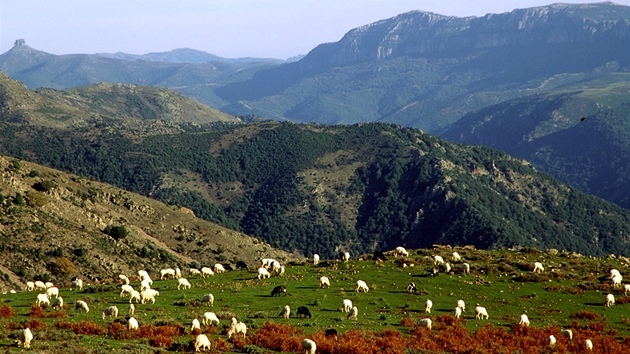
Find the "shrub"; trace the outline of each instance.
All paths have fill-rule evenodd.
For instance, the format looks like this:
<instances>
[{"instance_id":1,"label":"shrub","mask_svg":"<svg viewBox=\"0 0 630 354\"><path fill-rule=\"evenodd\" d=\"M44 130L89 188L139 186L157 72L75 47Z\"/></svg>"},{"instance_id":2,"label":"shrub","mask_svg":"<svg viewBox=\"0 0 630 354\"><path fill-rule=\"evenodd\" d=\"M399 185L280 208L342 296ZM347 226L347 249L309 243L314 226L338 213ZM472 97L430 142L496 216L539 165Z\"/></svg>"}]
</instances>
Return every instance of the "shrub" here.
<instances>
[{"instance_id":1,"label":"shrub","mask_svg":"<svg viewBox=\"0 0 630 354\"><path fill-rule=\"evenodd\" d=\"M48 180L43 180L32 185L32 188L40 192L47 192L56 187L56 185L54 181Z\"/></svg>"},{"instance_id":2,"label":"shrub","mask_svg":"<svg viewBox=\"0 0 630 354\"><path fill-rule=\"evenodd\" d=\"M128 234L129 232L125 226L117 225L109 225L104 229L104 233L105 233L110 236L116 240L124 239Z\"/></svg>"},{"instance_id":3,"label":"shrub","mask_svg":"<svg viewBox=\"0 0 630 354\"><path fill-rule=\"evenodd\" d=\"M105 330L92 321L84 321L76 323L71 325L71 329L75 334L94 335L100 335L105 332Z\"/></svg>"},{"instance_id":4,"label":"shrub","mask_svg":"<svg viewBox=\"0 0 630 354\"><path fill-rule=\"evenodd\" d=\"M43 318L46 317L46 314L43 308L37 305L32 305L29 313L29 317L39 318Z\"/></svg>"},{"instance_id":5,"label":"shrub","mask_svg":"<svg viewBox=\"0 0 630 354\"><path fill-rule=\"evenodd\" d=\"M154 347L163 347L167 348L172 346L174 341L173 337L162 335L156 335L149 338L149 344Z\"/></svg>"},{"instance_id":6,"label":"shrub","mask_svg":"<svg viewBox=\"0 0 630 354\"><path fill-rule=\"evenodd\" d=\"M30 319L29 321L25 322L25 328L29 328L32 330L45 330L47 327L45 323L40 320L36 319Z\"/></svg>"},{"instance_id":7,"label":"shrub","mask_svg":"<svg viewBox=\"0 0 630 354\"><path fill-rule=\"evenodd\" d=\"M0 307L0 317L3 318L9 318L13 316L14 315L14 311L12 307L9 305L4 305Z\"/></svg>"},{"instance_id":8,"label":"shrub","mask_svg":"<svg viewBox=\"0 0 630 354\"><path fill-rule=\"evenodd\" d=\"M598 320L602 317L599 314L585 310L579 312L571 314L570 318L574 319L589 320Z\"/></svg>"}]
</instances>

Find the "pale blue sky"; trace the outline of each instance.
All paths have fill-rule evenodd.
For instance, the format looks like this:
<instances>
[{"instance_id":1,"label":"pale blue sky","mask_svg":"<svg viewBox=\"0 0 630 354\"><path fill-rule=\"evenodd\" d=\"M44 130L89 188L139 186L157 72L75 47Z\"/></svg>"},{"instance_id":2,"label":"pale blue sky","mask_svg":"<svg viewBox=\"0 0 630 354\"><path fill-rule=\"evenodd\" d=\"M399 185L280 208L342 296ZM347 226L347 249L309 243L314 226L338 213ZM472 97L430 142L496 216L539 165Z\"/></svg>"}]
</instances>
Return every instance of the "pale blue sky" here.
<instances>
[{"instance_id":1,"label":"pale blue sky","mask_svg":"<svg viewBox=\"0 0 630 354\"><path fill-rule=\"evenodd\" d=\"M533 0L0 0L0 53L9 50L16 39L23 38L30 47L54 54L113 52L120 51L135 54L167 51L178 48L192 48L225 57L269 57L285 59L298 54L305 54L320 43L337 41L351 29L413 10L423 10L451 16L482 16L488 13L504 13L519 8L547 5L555 1ZM573 3L586 3L594 1L565 0L556 2ZM630 0L615 0L617 4L630 5Z\"/></svg>"}]
</instances>

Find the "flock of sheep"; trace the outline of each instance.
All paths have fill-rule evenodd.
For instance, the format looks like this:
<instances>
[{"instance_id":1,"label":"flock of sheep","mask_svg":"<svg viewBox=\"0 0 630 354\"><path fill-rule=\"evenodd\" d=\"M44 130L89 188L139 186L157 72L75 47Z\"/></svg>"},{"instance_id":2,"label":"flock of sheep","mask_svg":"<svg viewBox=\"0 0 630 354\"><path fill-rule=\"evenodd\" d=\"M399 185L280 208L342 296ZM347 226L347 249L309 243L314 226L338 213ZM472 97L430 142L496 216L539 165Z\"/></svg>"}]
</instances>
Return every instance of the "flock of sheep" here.
<instances>
[{"instance_id":1,"label":"flock of sheep","mask_svg":"<svg viewBox=\"0 0 630 354\"><path fill-rule=\"evenodd\" d=\"M151 288L153 282L146 270L139 270L140 290L134 290L129 278L121 273L118 278L121 290L120 297L129 297L129 309L128 330L138 330L138 322L134 315L135 309L134 302L142 304L149 302L154 303L160 292ZM62 308L64 303L58 288L49 282L30 281L26 283L26 291L42 290L45 292L37 294L35 304L39 306L50 306L54 308ZM258 269L256 279L270 278L272 272L278 275L284 274L286 268L274 259L265 258ZM177 290L189 289L191 285L179 268L160 270L160 280L177 279ZM197 318L192 321L191 332L196 329L201 329L201 324L205 326L220 323L219 319L214 312L204 312L201 323ZM227 271L222 264L216 263L213 268L205 267L200 269L191 268L189 274L201 277L209 276ZM227 335L229 339L236 334L246 336L247 326L243 323L232 317ZM358 309L350 299L343 299L341 310L346 313L349 320L356 320L358 316ZM448 273L453 267L439 255L434 255L433 262L435 267L431 273L436 274L443 268ZM198 334L193 345L196 351L209 349L211 344L206 334ZM28 327L20 332L19 341L28 349L33 339L32 331ZM623 277L617 269L611 269L609 277L614 288L621 287ZM314 354L318 345L310 339L304 338L301 346L306 354ZM119 308L113 304L102 311L102 319L118 317ZM458 252L453 252L450 259L454 262L460 262L462 272L468 274L471 266L463 261ZM477 304L475 308L475 319L488 319L489 315L486 308ZM466 309L465 300L459 299L455 307L454 314L458 319ZM370 288L364 280L356 280L355 292L369 292ZM89 305L84 301L78 299L75 303L75 310L89 312ZM416 324L432 330L432 318L422 318ZM402 247L398 247L392 252L395 257L408 257L409 253ZM205 294L200 301L213 307L214 303L214 294ZM326 275L319 278L320 288L330 288L330 280ZM271 296L286 294L286 287L278 286L272 290ZM305 307L298 307L297 316L311 317L310 311ZM278 314L284 318L289 318L292 309L287 305ZM605 306L612 306L615 302L614 294L608 293L605 300ZM81 290L83 286L83 280L72 278L72 287ZM529 326L530 322L527 314L522 314L518 325ZM544 272L543 263L535 262L532 267L535 273ZM428 298L425 303L425 313L430 314L434 303ZM351 256L347 251L340 254L340 261L348 262ZM417 289L414 283L410 281L406 290L410 293L416 293ZM594 346L590 339L585 339L584 348L591 350ZM623 289L624 295L630 293L630 284L624 284ZM385 260L385 256L377 251L374 256L375 259ZM557 340L552 334L549 338L549 345L554 346ZM572 339L573 335L570 329L566 329L561 332ZM320 258L316 253L313 257L313 264L318 265ZM240 261L236 268L245 269L249 267Z\"/></svg>"}]
</instances>

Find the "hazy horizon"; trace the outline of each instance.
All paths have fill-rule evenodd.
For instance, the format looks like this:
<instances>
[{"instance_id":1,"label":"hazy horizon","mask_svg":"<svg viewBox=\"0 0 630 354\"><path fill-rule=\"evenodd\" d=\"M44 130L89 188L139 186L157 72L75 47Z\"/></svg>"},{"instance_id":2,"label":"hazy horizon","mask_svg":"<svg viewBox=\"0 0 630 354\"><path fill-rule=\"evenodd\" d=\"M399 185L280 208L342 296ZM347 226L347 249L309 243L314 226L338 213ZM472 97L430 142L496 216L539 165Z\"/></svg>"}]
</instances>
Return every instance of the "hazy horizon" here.
<instances>
[{"instance_id":1,"label":"hazy horizon","mask_svg":"<svg viewBox=\"0 0 630 354\"><path fill-rule=\"evenodd\" d=\"M321 43L336 42L352 29L414 10L433 12L442 15L464 17L508 12L514 9L548 5L555 1L529 0L476 1L454 0L431 1L427 0L318 0L190 0L182 3L165 0L146 1L94 0L41 1L33 0L5 0L0 2L0 53L9 50L17 39L24 39L29 46L52 54L86 54L123 52L131 54L146 54L152 52L166 52L174 49L187 48L203 51L227 58L251 57L284 59L307 53ZM571 3L594 3L594 1L567 0L554 2ZM630 5L630 0L617 0L615 4Z\"/></svg>"}]
</instances>

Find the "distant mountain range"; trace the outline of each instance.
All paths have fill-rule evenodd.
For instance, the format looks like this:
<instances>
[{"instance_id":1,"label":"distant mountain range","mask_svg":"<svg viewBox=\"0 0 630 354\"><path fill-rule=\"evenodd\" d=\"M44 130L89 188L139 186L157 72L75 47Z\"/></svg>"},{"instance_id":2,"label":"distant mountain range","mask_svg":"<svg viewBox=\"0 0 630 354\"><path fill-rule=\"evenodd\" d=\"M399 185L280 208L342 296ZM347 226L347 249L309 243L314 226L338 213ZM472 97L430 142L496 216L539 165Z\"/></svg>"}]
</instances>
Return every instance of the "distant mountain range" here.
<instances>
[{"instance_id":1,"label":"distant mountain range","mask_svg":"<svg viewBox=\"0 0 630 354\"><path fill-rule=\"evenodd\" d=\"M205 52L188 48L180 48L165 52L156 52L139 55L130 54L121 52L113 53L97 53L95 55L107 58L126 60L140 60L152 62L182 63L203 64L213 62L222 62L230 64L243 64L262 63L281 64L285 62L284 60L269 58L255 58L251 57L239 58L226 58Z\"/></svg>"}]
</instances>

